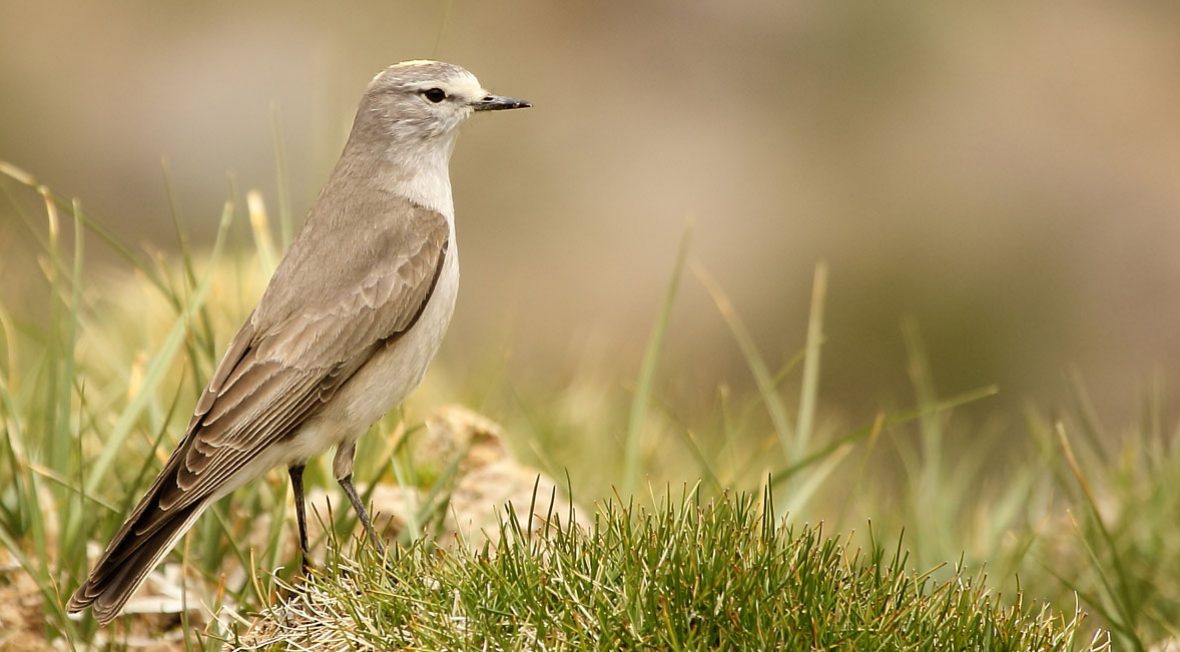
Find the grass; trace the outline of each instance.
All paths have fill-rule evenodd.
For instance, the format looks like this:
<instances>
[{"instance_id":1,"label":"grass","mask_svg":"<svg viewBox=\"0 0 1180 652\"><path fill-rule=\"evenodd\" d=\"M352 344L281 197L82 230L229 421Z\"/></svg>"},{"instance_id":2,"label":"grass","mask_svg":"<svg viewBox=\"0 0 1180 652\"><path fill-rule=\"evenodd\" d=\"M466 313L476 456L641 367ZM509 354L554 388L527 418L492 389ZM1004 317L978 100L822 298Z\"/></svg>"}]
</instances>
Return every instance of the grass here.
<instances>
[{"instance_id":1,"label":"grass","mask_svg":"<svg viewBox=\"0 0 1180 652\"><path fill-rule=\"evenodd\" d=\"M339 616L324 625L429 647L522 645L681 648L753 646L930 649L1092 649L1109 640L1117 649L1148 650L1179 638L1180 606L1180 450L1161 386L1148 391L1140 420L1116 430L1100 422L1083 383L1075 383L1075 404L1050 418L1034 406L1004 422L980 422L962 407L988 397L995 388L940 396L917 324L903 326L915 403L851 425L820 401L827 268L817 268L807 338L796 357L771 362L758 349L724 290L687 253L687 243L678 257L633 390L590 365L563 384L539 388L512 385L497 369L450 385L442 367L400 413L387 416L361 444L355 476L363 487L382 483L418 487L427 498L412 512L384 572L364 551L333 544L332 534L354 531L347 511L328 514L329 568L347 571L302 585L295 603ZM0 544L15 568L0 574L0 589L26 581L39 598L33 628L45 639L126 647L138 636L179 629L185 649L217 649L235 631L235 616L261 611L280 623L275 601L291 589L292 541L285 473L272 473L212 509L169 557L189 607L163 619L125 618L108 631L65 615L61 605L175 443L220 349L257 299L278 256L261 196L226 202L213 251L199 254L184 244L178 257L134 251L85 214L78 202L59 198L16 167L0 163L0 190L37 255L42 313L21 302L0 306ZM503 421L518 457L565 483L598 519L585 535L547 522L549 536L532 536L510 522L497 547L477 555L431 547L462 469L457 458L415 465L414 447L424 417L444 397L476 405ZM703 291L712 298L751 374L750 391L722 387L698 400L672 401L660 354L677 292ZM91 281L82 271L96 239L123 263L122 273ZM316 460L304 475L309 489L334 487L326 460ZM684 485L695 487L679 500L624 489ZM871 522L872 537L853 538Z\"/></svg>"},{"instance_id":2,"label":"grass","mask_svg":"<svg viewBox=\"0 0 1180 652\"><path fill-rule=\"evenodd\" d=\"M986 588L985 578L956 569L945 581L911 571L900 540L887 546L869 537L863 549L826 535L817 527L788 525L774 516L769 494L758 500L739 494L705 502L697 491L687 490L677 501L665 496L651 509L606 502L588 533L552 521L531 523L529 528L505 526L499 544L475 553L435 554L421 543L394 551L387 560L375 557L369 548L342 555L334 544L329 568L290 590L289 600L265 612L252 631L233 641L234 649L535 649L797 650L808 649L919 650L1105 650L1105 640L1090 641L1078 630L1082 615L1057 616L1048 608L1007 604Z\"/></svg>"}]
</instances>

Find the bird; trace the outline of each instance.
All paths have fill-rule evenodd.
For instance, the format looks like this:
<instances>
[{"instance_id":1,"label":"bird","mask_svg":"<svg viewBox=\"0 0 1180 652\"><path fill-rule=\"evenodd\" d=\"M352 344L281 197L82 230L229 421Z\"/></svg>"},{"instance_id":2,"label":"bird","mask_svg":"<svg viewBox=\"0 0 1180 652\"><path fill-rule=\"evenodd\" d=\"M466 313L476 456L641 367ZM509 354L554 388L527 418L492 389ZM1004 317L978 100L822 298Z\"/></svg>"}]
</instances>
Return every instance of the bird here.
<instances>
[{"instance_id":1,"label":"bird","mask_svg":"<svg viewBox=\"0 0 1180 652\"><path fill-rule=\"evenodd\" d=\"M333 472L375 548L384 551L351 478L357 442L373 423L402 402L420 382L442 342L456 303L459 269L449 163L460 125L477 112L527 108L530 102L490 93L464 67L439 61L415 60L393 64L376 75L364 90L342 155L252 312L230 342L198 400L184 436L66 606L71 614L88 609L101 625L114 619L149 573L211 504L273 468L287 467L295 502L302 566L306 573L309 553L302 476L305 463L334 446Z\"/></svg>"}]
</instances>

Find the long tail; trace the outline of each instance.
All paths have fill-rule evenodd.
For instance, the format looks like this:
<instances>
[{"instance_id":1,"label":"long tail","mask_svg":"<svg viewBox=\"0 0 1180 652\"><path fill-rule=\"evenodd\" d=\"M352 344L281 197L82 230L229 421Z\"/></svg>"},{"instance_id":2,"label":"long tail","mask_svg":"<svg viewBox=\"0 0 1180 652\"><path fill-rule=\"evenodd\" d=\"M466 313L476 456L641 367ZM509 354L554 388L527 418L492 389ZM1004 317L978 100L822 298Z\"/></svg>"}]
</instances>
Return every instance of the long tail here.
<instances>
[{"instance_id":1,"label":"long tail","mask_svg":"<svg viewBox=\"0 0 1180 652\"><path fill-rule=\"evenodd\" d=\"M182 456L174 454L139 503L134 511L111 541L100 560L91 571L86 582L77 589L67 604L68 613L77 613L90 606L97 621L104 624L114 619L134 592L143 582L147 575L172 548L209 504L209 500L200 500L186 506L172 510L161 510L159 503L162 491L167 487L175 486L177 466Z\"/></svg>"}]
</instances>

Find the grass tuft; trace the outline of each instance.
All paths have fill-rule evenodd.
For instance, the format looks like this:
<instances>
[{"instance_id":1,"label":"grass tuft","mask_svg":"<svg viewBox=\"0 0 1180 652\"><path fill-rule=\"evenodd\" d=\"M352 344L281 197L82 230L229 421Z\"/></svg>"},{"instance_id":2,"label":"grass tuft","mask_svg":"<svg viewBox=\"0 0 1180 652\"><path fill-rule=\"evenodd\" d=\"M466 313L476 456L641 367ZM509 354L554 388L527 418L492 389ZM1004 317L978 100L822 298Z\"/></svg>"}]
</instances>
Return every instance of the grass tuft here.
<instances>
[{"instance_id":1,"label":"grass tuft","mask_svg":"<svg viewBox=\"0 0 1180 652\"><path fill-rule=\"evenodd\" d=\"M1085 617L1078 611L1063 617L1018 595L1009 606L986 586L984 575L957 568L944 580L912 570L900 539L887 549L870 540L868 549L856 548L851 539L826 537L821 527L787 525L774 514L769 493L758 500L745 493L704 500L697 491L685 490L678 499L665 494L652 509L610 501L602 504L589 531L552 521L544 525L545 536L531 536L506 515L498 545L479 552L440 552L420 541L380 559L367 547L331 545L329 566L298 586L286 585L287 599L262 613L252 629L232 642L237 650L304 649L330 650L431 649L670 649L1105 650L1106 637L1087 638L1079 627Z\"/></svg>"}]
</instances>

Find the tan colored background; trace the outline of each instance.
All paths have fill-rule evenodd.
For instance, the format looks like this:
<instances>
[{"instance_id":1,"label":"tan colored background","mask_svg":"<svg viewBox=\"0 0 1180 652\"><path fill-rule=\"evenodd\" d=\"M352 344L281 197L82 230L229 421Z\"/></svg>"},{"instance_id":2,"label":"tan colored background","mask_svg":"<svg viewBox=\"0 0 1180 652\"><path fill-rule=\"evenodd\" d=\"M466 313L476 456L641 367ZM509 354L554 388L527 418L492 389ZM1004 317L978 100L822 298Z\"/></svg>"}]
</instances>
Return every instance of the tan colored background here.
<instances>
[{"instance_id":1,"label":"tan colored background","mask_svg":"<svg viewBox=\"0 0 1180 652\"><path fill-rule=\"evenodd\" d=\"M468 66L489 88L535 101L531 111L481 117L465 129L452 166L464 269L460 307L442 359L452 375L476 374L507 361L506 382L543 385L591 359L624 383L633 376L685 223L694 222L693 254L725 287L771 361L783 361L802 346L812 266L822 257L832 266L823 392L830 404L860 417L879 403L909 403L899 322L908 314L921 323L943 393L998 382L1009 405L1030 398L1051 407L1065 394L1067 370L1079 368L1108 415L1129 415L1151 373L1174 381L1180 356L1180 6L1174 3L1028 2L554 2L208 3L5 1L0 7L0 157L26 168L131 239L170 248L174 242L159 158L169 159L181 209L197 241L208 243L232 174L240 193L257 186L276 208L270 106L280 106L295 214L302 217L335 159L362 87L380 67L404 58L441 58ZM747 377L732 340L696 281L686 276L665 359L675 388L745 383ZM0 295L17 302L32 265L22 227L0 207Z\"/></svg>"}]
</instances>

